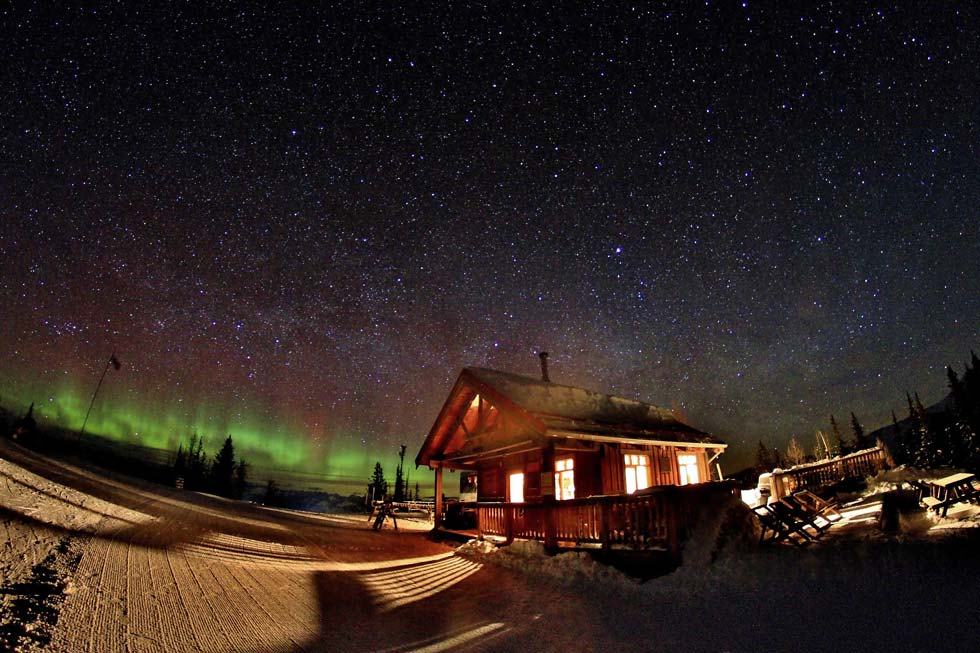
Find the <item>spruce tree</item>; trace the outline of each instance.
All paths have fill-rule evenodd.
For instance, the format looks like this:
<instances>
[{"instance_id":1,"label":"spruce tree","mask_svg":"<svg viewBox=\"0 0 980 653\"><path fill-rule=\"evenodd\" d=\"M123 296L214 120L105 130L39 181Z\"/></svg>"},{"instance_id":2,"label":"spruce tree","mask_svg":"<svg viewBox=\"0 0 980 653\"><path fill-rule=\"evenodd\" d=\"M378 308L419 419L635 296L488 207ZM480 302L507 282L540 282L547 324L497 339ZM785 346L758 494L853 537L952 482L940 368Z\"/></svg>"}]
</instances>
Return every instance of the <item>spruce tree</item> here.
<instances>
[{"instance_id":1,"label":"spruce tree","mask_svg":"<svg viewBox=\"0 0 980 653\"><path fill-rule=\"evenodd\" d=\"M248 466L244 459L240 459L235 468L234 493L233 494L234 498L241 500L244 496L244 493L247 486Z\"/></svg>"},{"instance_id":2,"label":"spruce tree","mask_svg":"<svg viewBox=\"0 0 980 653\"><path fill-rule=\"evenodd\" d=\"M954 449L953 464L957 466L975 468L976 462L980 455L977 450L978 446L977 437L980 432L980 403L973 399L968 388L967 378L972 378L973 373L968 365L964 380L960 380L953 368L947 367L948 382L954 402L954 414L952 430L950 434L950 443Z\"/></svg>"},{"instance_id":3,"label":"spruce tree","mask_svg":"<svg viewBox=\"0 0 980 653\"><path fill-rule=\"evenodd\" d=\"M280 503L279 493L277 485L275 481L268 478L265 494L261 504L268 506L278 506Z\"/></svg>"},{"instance_id":4,"label":"spruce tree","mask_svg":"<svg viewBox=\"0 0 980 653\"><path fill-rule=\"evenodd\" d=\"M916 392L914 405L910 398L909 400L912 420L916 434L915 442L916 450L913 456L914 463L918 468L928 469L936 467L944 455L938 445L933 430L929 424L927 414Z\"/></svg>"},{"instance_id":5,"label":"spruce tree","mask_svg":"<svg viewBox=\"0 0 980 653\"><path fill-rule=\"evenodd\" d=\"M233 480L235 469L235 457L233 441L230 434L226 439L220 451L216 456L212 465L210 479L213 490L217 495L228 497L232 496L233 488Z\"/></svg>"},{"instance_id":6,"label":"spruce tree","mask_svg":"<svg viewBox=\"0 0 980 653\"><path fill-rule=\"evenodd\" d=\"M775 463L773 455L769 448L760 440L757 448L755 469L760 473L769 472L773 470L775 466Z\"/></svg>"},{"instance_id":7,"label":"spruce tree","mask_svg":"<svg viewBox=\"0 0 980 653\"><path fill-rule=\"evenodd\" d=\"M893 423L893 430L894 454L897 458L896 462L899 464L909 464L910 458L905 436L901 432L894 409L891 412Z\"/></svg>"},{"instance_id":8,"label":"spruce tree","mask_svg":"<svg viewBox=\"0 0 980 653\"><path fill-rule=\"evenodd\" d=\"M980 361L975 352L971 350L971 361L966 367L963 380L964 386L968 400L977 406L980 406Z\"/></svg>"},{"instance_id":9,"label":"spruce tree","mask_svg":"<svg viewBox=\"0 0 980 653\"><path fill-rule=\"evenodd\" d=\"M175 459L173 467L173 479L176 484L178 479L183 480L186 475L187 467L187 463L186 456L183 449L183 445L180 443Z\"/></svg>"},{"instance_id":10,"label":"spruce tree","mask_svg":"<svg viewBox=\"0 0 980 653\"><path fill-rule=\"evenodd\" d=\"M187 476L185 486L186 489L198 490L204 489L207 473L207 468L206 455L203 443L203 437L198 436L196 433L190 436L189 445L187 452Z\"/></svg>"},{"instance_id":11,"label":"spruce tree","mask_svg":"<svg viewBox=\"0 0 980 653\"><path fill-rule=\"evenodd\" d=\"M393 500L399 502L404 500L407 487L403 469L405 450L406 452L406 445L401 445L399 455L399 463L396 469L396 474Z\"/></svg>"},{"instance_id":12,"label":"spruce tree","mask_svg":"<svg viewBox=\"0 0 980 653\"><path fill-rule=\"evenodd\" d=\"M831 413L830 418L832 441L834 449L834 453L839 456L843 456L850 452L848 447L836 422L835 418Z\"/></svg>"},{"instance_id":13,"label":"spruce tree","mask_svg":"<svg viewBox=\"0 0 980 653\"><path fill-rule=\"evenodd\" d=\"M388 492L388 484L384 477L383 469L380 462L376 462L373 473L368 486L368 491L371 501L382 500Z\"/></svg>"},{"instance_id":14,"label":"spruce tree","mask_svg":"<svg viewBox=\"0 0 980 653\"><path fill-rule=\"evenodd\" d=\"M860 423L854 412L851 412L851 425L854 436L854 441L856 450L863 450L871 448L872 444L863 427Z\"/></svg>"}]
</instances>

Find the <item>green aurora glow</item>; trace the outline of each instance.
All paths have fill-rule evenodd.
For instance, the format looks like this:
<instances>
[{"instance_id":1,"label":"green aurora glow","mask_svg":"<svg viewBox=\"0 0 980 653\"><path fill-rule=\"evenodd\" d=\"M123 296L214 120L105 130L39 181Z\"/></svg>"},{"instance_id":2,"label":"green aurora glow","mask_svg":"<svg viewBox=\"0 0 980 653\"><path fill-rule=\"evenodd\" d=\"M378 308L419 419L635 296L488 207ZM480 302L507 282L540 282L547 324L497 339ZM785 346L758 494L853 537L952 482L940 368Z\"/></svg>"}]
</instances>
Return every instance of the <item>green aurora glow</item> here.
<instances>
[{"instance_id":1,"label":"green aurora glow","mask_svg":"<svg viewBox=\"0 0 980 653\"><path fill-rule=\"evenodd\" d=\"M270 411L249 410L249 406L219 407L205 401L174 400L178 408L155 407L137 391L120 390L106 381L94 405L85 432L116 441L174 452L193 432L204 438L206 452L213 456L227 435L232 435L238 457L246 459L252 470L252 479L285 478L294 486L315 487L344 492L362 492L376 460L381 462L389 481L393 483L397 460L397 448L383 452L369 450L355 434L335 431L323 434L314 441L304 435L310 429ZM54 391L0 383L3 406L20 414L35 400L35 415L39 421L74 430L80 429L92 396L67 378ZM410 445L406 457L406 468L410 470L412 487L417 479L424 492L431 492L431 472L415 469L411 462L415 455Z\"/></svg>"}]
</instances>

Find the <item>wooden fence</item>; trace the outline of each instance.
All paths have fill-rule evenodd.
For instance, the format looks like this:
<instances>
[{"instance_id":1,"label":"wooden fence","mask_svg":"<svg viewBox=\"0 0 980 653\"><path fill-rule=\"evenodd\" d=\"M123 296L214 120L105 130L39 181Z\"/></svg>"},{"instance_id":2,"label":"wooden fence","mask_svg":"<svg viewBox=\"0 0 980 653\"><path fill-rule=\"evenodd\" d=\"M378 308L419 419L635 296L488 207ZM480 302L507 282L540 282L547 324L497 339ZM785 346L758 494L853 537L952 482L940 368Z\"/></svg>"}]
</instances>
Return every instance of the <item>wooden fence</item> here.
<instances>
[{"instance_id":1,"label":"wooden fence","mask_svg":"<svg viewBox=\"0 0 980 653\"><path fill-rule=\"evenodd\" d=\"M735 494L735 484L726 481L683 486L660 486L644 490L633 495L602 496L545 503L476 503L478 531L481 537L486 534L505 537L508 542L516 538L540 540L553 550L560 542L581 545L600 545L604 550L616 546L640 550L663 549L676 556L693 528L700 512L710 496Z\"/></svg>"},{"instance_id":2,"label":"wooden fence","mask_svg":"<svg viewBox=\"0 0 980 653\"><path fill-rule=\"evenodd\" d=\"M773 498L779 498L801 489L816 490L839 482L843 480L871 476L886 466L886 456L883 450L877 448L860 451L824 462L807 465L792 469L773 472L771 480Z\"/></svg>"}]
</instances>

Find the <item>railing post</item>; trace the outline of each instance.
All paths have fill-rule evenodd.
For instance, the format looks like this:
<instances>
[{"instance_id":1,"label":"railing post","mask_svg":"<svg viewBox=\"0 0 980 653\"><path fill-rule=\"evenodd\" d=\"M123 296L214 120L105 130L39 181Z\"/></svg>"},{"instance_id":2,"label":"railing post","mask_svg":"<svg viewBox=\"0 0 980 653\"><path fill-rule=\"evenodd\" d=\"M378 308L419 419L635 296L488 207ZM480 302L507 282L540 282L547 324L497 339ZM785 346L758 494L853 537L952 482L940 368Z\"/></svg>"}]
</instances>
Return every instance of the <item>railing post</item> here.
<instances>
[{"instance_id":1,"label":"railing post","mask_svg":"<svg viewBox=\"0 0 980 653\"><path fill-rule=\"evenodd\" d=\"M503 508L505 513L504 518L505 521L504 526L506 537L506 543L511 544L514 539L514 513L516 509L512 506L507 506Z\"/></svg>"},{"instance_id":2,"label":"railing post","mask_svg":"<svg viewBox=\"0 0 980 653\"><path fill-rule=\"evenodd\" d=\"M542 508L544 512L543 516L544 522L544 532L545 536L544 545L547 552L552 553L557 552L557 536L555 520L555 512L556 503L555 499L552 495L551 497L544 497Z\"/></svg>"},{"instance_id":3,"label":"railing post","mask_svg":"<svg viewBox=\"0 0 980 653\"><path fill-rule=\"evenodd\" d=\"M667 542L668 547L668 551L672 558L679 563L681 559L681 543L680 536L681 518L680 520L681 512L679 502L680 497L677 488L670 488L670 492L665 496L669 499L663 503L666 514Z\"/></svg>"},{"instance_id":4,"label":"railing post","mask_svg":"<svg viewBox=\"0 0 980 653\"><path fill-rule=\"evenodd\" d=\"M610 529L609 500L604 499L599 502L598 507L600 511L600 536L601 548L607 551L610 547Z\"/></svg>"},{"instance_id":5,"label":"railing post","mask_svg":"<svg viewBox=\"0 0 980 653\"><path fill-rule=\"evenodd\" d=\"M443 468L439 465L435 470L435 496L434 509L435 513L434 518L434 529L439 530L442 526L443 504Z\"/></svg>"}]
</instances>

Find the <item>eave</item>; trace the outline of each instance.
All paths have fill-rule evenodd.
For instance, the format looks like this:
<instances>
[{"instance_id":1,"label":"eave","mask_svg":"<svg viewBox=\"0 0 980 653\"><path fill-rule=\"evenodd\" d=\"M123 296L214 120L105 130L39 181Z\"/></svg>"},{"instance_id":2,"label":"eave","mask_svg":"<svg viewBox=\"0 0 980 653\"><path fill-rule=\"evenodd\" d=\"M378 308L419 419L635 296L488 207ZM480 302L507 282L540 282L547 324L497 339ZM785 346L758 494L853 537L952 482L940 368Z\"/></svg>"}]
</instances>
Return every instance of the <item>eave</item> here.
<instances>
[{"instance_id":1,"label":"eave","mask_svg":"<svg viewBox=\"0 0 980 653\"><path fill-rule=\"evenodd\" d=\"M607 443L614 443L640 445L650 445L697 448L723 450L727 448L727 444L715 442L696 442L617 436L594 434L560 430L549 430L547 436L551 438L564 438L576 440L583 440Z\"/></svg>"}]
</instances>

